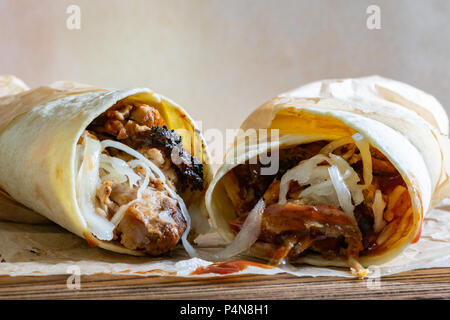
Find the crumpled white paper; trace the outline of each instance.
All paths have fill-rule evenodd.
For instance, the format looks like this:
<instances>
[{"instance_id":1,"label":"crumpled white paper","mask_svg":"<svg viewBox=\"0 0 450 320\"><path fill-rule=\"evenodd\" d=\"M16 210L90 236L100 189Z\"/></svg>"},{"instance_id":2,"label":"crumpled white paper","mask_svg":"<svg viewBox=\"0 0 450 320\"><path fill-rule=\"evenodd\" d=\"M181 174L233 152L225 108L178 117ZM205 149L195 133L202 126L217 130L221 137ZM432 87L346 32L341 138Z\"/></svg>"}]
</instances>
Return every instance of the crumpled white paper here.
<instances>
[{"instance_id":1,"label":"crumpled white paper","mask_svg":"<svg viewBox=\"0 0 450 320\"><path fill-rule=\"evenodd\" d=\"M109 252L101 249L89 247L85 240L74 235L55 225L30 225L5 222L0 222L0 275L20 276L41 275L70 274L76 272L82 275L90 275L100 273L118 275L165 275L185 277L194 277L190 274L200 266L208 266L211 262L196 258L189 258L182 247L176 249L172 257L151 258L147 257L136 257ZM450 198L445 200L425 217L421 239L418 243L411 245L400 255L393 260L380 266L369 266L369 277L377 277L417 269L439 267L450 267ZM263 274L268 275L280 273L287 273L299 276L330 276L353 277L347 268L336 268L316 267L304 265L283 265L276 268L268 269L251 266L235 274ZM199 238L199 251L210 252L219 251L225 244L216 233L211 233ZM205 275L195 275L195 277L202 277L223 276L219 274L209 274ZM240 256L235 259L253 259L246 256Z\"/></svg>"}]
</instances>

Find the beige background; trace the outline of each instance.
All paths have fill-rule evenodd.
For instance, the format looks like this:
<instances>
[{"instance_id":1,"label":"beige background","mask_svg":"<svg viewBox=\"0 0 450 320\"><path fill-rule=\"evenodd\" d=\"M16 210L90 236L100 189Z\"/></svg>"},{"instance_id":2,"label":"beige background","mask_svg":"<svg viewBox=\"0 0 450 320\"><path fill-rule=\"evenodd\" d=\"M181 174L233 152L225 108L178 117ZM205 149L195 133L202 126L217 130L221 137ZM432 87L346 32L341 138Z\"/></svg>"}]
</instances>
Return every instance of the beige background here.
<instances>
[{"instance_id":1,"label":"beige background","mask_svg":"<svg viewBox=\"0 0 450 320\"><path fill-rule=\"evenodd\" d=\"M230 1L210 0L149 1L127 0L96 0L86 1L70 0L0 0L0 73L16 74L32 87L64 79L111 87L125 87L142 86L149 87L169 97L184 106L196 120L203 120L203 128L236 128L252 110L274 95L314 80L333 77L352 77L377 74L403 81L418 87L436 96L446 108L450 111L450 1L398 1L365 0L352 1L326 0L316 1L234 0ZM71 3L81 7L81 30L69 30L66 26L67 8ZM381 7L381 30L368 30L366 9L372 3Z\"/></svg>"}]
</instances>

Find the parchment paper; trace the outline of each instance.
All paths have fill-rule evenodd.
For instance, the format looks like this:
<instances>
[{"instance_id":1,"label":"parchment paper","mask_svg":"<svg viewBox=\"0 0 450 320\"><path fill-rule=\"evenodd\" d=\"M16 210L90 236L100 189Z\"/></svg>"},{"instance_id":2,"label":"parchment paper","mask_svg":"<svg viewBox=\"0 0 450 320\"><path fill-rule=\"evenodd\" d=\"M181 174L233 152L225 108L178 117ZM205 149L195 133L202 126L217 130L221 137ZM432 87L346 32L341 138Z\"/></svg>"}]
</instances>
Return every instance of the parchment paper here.
<instances>
[{"instance_id":1,"label":"parchment paper","mask_svg":"<svg viewBox=\"0 0 450 320\"><path fill-rule=\"evenodd\" d=\"M116 275L162 275L186 277L206 277L223 276L218 274L198 275L190 275L197 267L208 265L212 262L196 258L189 258L182 247L177 248L171 257L152 258L148 257L136 257L108 252L102 249L89 247L86 241L68 232L56 225L37 225L0 222L0 275L19 276L69 274L91 275L100 273ZM425 217L424 227L420 241L410 246L401 254L393 260L383 265L369 267L369 278L378 277L415 269L439 267L450 267L450 197ZM353 277L347 268L322 268L303 265L295 265L287 264L276 268L268 269L250 266L242 271L234 274L267 274L287 273L299 276L330 276ZM216 233L210 233L197 239L198 247L200 252L212 252L220 250L225 244ZM235 259L257 260L243 255Z\"/></svg>"}]
</instances>

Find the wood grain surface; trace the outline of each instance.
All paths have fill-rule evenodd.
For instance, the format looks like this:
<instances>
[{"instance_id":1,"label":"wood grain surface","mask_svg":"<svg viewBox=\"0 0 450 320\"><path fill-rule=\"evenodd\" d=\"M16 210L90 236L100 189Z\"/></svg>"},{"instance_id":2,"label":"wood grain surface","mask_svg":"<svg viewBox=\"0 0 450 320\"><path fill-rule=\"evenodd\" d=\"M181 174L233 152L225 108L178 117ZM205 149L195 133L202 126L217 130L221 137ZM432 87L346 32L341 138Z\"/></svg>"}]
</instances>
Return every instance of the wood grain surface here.
<instances>
[{"instance_id":1,"label":"wood grain surface","mask_svg":"<svg viewBox=\"0 0 450 320\"><path fill-rule=\"evenodd\" d=\"M154 276L150 277L101 275L83 276L80 283L81 288L77 290L69 290L66 285L67 275L40 277L0 277L0 299L153 299L294 299L450 299L450 268L437 268L406 272L382 278L378 281L326 277L297 277L286 274L281 274L274 276L249 275L214 278L191 279L172 277L164 277Z\"/></svg>"}]
</instances>

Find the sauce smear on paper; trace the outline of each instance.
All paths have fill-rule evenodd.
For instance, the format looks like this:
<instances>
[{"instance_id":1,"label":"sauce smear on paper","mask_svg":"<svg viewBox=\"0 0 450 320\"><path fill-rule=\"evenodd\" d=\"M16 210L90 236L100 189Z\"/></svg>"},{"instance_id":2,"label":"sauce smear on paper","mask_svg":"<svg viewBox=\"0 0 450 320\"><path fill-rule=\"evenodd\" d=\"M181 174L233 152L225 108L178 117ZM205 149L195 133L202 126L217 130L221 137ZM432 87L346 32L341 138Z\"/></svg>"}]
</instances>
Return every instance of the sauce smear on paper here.
<instances>
[{"instance_id":1,"label":"sauce smear on paper","mask_svg":"<svg viewBox=\"0 0 450 320\"><path fill-rule=\"evenodd\" d=\"M221 262L217 263L214 263L204 267L203 266L199 267L190 274L193 275L197 275L213 273L218 274L228 274L235 273L241 271L245 269L249 266L254 266L267 269L273 268L273 266L268 265L260 263L253 262L240 260L232 260L230 261Z\"/></svg>"}]
</instances>

